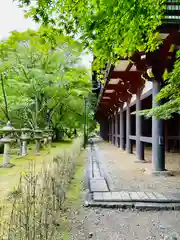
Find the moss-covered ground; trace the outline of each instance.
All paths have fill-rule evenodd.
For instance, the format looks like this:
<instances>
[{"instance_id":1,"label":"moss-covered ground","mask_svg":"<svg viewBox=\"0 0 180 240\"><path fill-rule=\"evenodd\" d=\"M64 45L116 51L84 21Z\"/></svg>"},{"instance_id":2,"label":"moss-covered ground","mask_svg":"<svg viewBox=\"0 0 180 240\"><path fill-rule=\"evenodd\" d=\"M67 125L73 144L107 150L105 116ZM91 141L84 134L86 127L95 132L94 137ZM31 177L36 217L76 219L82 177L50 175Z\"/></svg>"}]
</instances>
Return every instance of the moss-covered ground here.
<instances>
[{"instance_id":1,"label":"moss-covered ground","mask_svg":"<svg viewBox=\"0 0 180 240\"><path fill-rule=\"evenodd\" d=\"M64 213L62 219L61 231L63 240L67 240L71 239L70 237L71 225L70 221L72 212L75 211L81 207L82 207L82 202L83 184L84 172L84 168L85 160L84 162L85 156L85 152L82 152L78 158L74 176L71 182L68 190L66 196L66 201L65 199L63 210L64 208Z\"/></svg>"},{"instance_id":2,"label":"moss-covered ground","mask_svg":"<svg viewBox=\"0 0 180 240\"><path fill-rule=\"evenodd\" d=\"M23 172L27 171L29 167L31 161L35 161L35 168L37 172L41 170L42 168L43 163L44 163L60 153L60 151L69 147L73 144L71 140L66 140L68 141L63 141L55 143L52 144L52 147L42 148L40 154L36 156L35 149L35 145L29 145L28 148L28 155L24 157L19 156L17 155L18 149L12 149L11 154L11 163L15 164L15 166L11 168L0 168L0 200L4 199L13 189L18 183L20 177L20 173ZM0 158L0 164L2 164L3 157L1 153Z\"/></svg>"}]
</instances>

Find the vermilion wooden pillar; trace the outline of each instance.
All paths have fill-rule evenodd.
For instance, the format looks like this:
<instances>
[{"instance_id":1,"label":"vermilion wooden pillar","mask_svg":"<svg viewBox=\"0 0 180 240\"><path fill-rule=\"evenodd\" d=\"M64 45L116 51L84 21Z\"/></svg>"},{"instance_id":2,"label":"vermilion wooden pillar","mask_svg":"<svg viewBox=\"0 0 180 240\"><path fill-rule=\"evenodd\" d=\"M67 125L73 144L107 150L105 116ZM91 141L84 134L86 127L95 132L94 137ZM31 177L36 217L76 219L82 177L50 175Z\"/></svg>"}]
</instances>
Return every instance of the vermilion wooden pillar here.
<instances>
[{"instance_id":1,"label":"vermilion wooden pillar","mask_svg":"<svg viewBox=\"0 0 180 240\"><path fill-rule=\"evenodd\" d=\"M140 98L141 94L141 89L138 89L136 95L136 157L140 160L144 160L144 146L143 142L140 141L140 138L142 134L142 116L139 115L139 111L141 110L141 102Z\"/></svg>"}]
</instances>

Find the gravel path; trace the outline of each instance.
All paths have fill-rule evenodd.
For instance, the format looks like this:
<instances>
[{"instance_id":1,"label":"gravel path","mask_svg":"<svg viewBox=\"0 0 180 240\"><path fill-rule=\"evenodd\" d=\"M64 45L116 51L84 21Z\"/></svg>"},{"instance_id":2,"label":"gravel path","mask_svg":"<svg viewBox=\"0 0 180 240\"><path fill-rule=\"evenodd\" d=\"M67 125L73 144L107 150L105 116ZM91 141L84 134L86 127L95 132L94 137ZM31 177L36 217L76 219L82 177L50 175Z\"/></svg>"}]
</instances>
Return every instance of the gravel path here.
<instances>
[{"instance_id":1,"label":"gravel path","mask_svg":"<svg viewBox=\"0 0 180 240\"><path fill-rule=\"evenodd\" d=\"M126 210L99 208L87 208L83 207L83 199L76 207L71 209L69 219L70 233L69 240L86 240L90 239L95 240L167 240L175 240L180 239L180 212L176 211L148 211ZM121 189L142 190L171 191L180 191L180 177L174 177L166 178L158 177L152 177L144 172L151 168L151 164L139 164L132 162L136 159L134 155L130 155L122 152L112 145L105 143L98 144L104 155L104 163L111 177L116 189L123 190Z\"/></svg>"},{"instance_id":2,"label":"gravel path","mask_svg":"<svg viewBox=\"0 0 180 240\"><path fill-rule=\"evenodd\" d=\"M176 172L175 176L170 177L154 176L151 175L151 163L135 163L136 157L134 154L129 154L110 144L102 142L98 144L99 148L101 151L106 168L111 177L114 186L113 190L116 191L124 190L141 191L146 191L169 192L175 192L180 193L180 159L179 154L169 154L166 160L168 169L174 172ZM151 152L147 150L146 155L149 161L151 157Z\"/></svg>"},{"instance_id":3,"label":"gravel path","mask_svg":"<svg viewBox=\"0 0 180 240\"><path fill-rule=\"evenodd\" d=\"M85 240L89 239L98 240L145 240L145 239L152 240L161 240L165 239L172 240L180 239L180 212L173 211L145 212L141 212L129 210L108 209L92 208L83 208L82 206L77 209L71 212L71 219L70 223L71 227L71 234L69 238L71 240ZM177 238L172 238L172 236L176 236Z\"/></svg>"}]
</instances>

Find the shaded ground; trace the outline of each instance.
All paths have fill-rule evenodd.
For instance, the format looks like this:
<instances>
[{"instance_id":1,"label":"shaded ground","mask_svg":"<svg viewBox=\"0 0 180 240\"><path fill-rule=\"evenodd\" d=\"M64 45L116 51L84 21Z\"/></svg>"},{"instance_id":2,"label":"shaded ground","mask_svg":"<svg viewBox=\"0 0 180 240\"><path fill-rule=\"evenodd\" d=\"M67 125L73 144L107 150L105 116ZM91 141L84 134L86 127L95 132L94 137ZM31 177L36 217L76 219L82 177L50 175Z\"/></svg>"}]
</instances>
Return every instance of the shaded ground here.
<instances>
[{"instance_id":1,"label":"shaded ground","mask_svg":"<svg viewBox=\"0 0 180 240\"><path fill-rule=\"evenodd\" d=\"M122 190L145 191L170 192L180 192L180 159L179 154L172 153L168 153L166 157L166 163L167 169L173 171L175 174L175 176L169 177L156 177L151 175L151 163L135 163L136 158L135 154L129 154L124 151L122 151L118 148L108 143L102 142L97 145L102 151L104 156L104 160L105 164L115 186L114 190L118 190L116 191ZM147 160L151 161L151 151L147 150L145 153Z\"/></svg>"},{"instance_id":2,"label":"shaded ground","mask_svg":"<svg viewBox=\"0 0 180 240\"><path fill-rule=\"evenodd\" d=\"M28 156L24 157L19 157L16 155L17 149L13 149L12 152L12 161L10 161L16 165L12 168L6 168L8 169L3 168L0 168L0 200L1 200L7 196L10 191L12 191L14 186L17 186L20 177L20 173L25 171L28 170L30 162L33 160L35 161L35 167L37 172L41 170L42 166L42 164L49 160L58 154L62 149L70 147L72 142L70 141L63 141L65 142L53 143L52 148L42 149L40 154L39 156L35 154L35 145L32 145L29 147ZM0 155L0 165L2 161L2 155Z\"/></svg>"}]
</instances>

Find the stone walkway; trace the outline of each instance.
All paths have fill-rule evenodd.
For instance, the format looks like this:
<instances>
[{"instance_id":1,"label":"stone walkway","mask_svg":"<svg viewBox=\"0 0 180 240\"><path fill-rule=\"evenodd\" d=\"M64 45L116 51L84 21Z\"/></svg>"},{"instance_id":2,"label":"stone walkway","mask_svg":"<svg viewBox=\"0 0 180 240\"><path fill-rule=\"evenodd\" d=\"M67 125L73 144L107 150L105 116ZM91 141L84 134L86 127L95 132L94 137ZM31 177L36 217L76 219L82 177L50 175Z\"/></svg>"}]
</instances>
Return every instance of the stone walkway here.
<instances>
[{"instance_id":1,"label":"stone walkway","mask_svg":"<svg viewBox=\"0 0 180 240\"><path fill-rule=\"evenodd\" d=\"M149 191L149 189L140 191L134 191L134 189L129 189L125 191L124 189L120 190L115 190L116 188L112 179L114 177L110 175L107 166L108 160L103 156L103 152L99 148L97 144L92 144L94 145L89 146L88 153L88 161L86 175L86 188L88 191L86 196L85 205L88 206L114 207L126 207L144 209L173 209L180 210L180 192L171 192Z\"/></svg>"},{"instance_id":2,"label":"stone walkway","mask_svg":"<svg viewBox=\"0 0 180 240\"><path fill-rule=\"evenodd\" d=\"M145 149L145 159L149 162L143 163L139 162L139 163L135 162L137 159L135 154L129 154L125 151L122 151L118 148L113 145L106 142L98 142L98 147L101 153L102 158L105 163L107 169L113 183L113 191L140 191L147 192L145 191L156 192L167 192L180 193L180 154L176 153L166 153L166 168L175 175L170 177L164 176L152 176L151 171L152 165L151 161L152 155L151 148Z\"/></svg>"}]
</instances>

